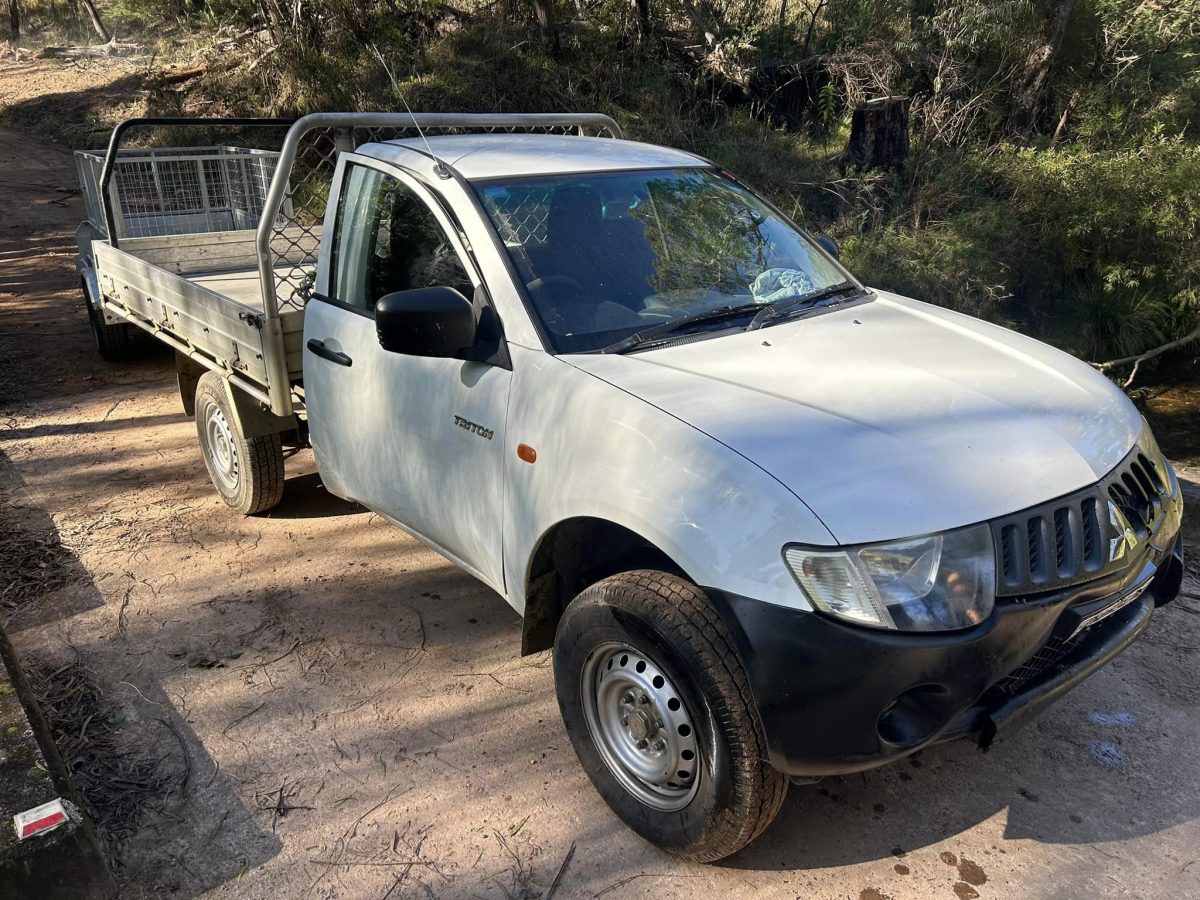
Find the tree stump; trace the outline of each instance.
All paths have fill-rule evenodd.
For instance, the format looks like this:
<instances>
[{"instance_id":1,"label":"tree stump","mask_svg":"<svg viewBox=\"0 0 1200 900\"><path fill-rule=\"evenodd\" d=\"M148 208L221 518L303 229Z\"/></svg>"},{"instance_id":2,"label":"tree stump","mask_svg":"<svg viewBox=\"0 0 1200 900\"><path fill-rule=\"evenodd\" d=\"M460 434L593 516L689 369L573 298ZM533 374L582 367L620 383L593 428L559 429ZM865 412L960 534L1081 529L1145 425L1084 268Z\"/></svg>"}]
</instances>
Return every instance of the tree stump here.
<instances>
[{"instance_id":1,"label":"tree stump","mask_svg":"<svg viewBox=\"0 0 1200 900\"><path fill-rule=\"evenodd\" d=\"M903 168L909 150L909 101L907 97L887 97L870 100L857 107L853 113L847 156L850 164L862 170L880 168L897 171Z\"/></svg>"}]
</instances>

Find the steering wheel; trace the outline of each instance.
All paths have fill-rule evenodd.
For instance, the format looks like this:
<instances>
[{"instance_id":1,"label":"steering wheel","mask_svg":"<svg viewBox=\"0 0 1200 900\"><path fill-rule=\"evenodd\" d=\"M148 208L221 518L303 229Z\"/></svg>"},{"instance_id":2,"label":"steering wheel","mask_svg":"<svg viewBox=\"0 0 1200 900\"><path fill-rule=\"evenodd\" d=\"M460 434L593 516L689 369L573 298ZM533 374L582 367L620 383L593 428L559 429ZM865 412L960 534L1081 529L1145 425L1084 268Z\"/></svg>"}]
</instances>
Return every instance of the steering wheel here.
<instances>
[{"instance_id":1,"label":"steering wheel","mask_svg":"<svg viewBox=\"0 0 1200 900\"><path fill-rule=\"evenodd\" d=\"M567 332L569 326L563 315L565 306L573 293L576 299L583 294L583 287L579 282L569 276L559 275L549 275L536 278L525 285L531 294L541 294L546 299L536 304L548 327L561 334Z\"/></svg>"}]
</instances>

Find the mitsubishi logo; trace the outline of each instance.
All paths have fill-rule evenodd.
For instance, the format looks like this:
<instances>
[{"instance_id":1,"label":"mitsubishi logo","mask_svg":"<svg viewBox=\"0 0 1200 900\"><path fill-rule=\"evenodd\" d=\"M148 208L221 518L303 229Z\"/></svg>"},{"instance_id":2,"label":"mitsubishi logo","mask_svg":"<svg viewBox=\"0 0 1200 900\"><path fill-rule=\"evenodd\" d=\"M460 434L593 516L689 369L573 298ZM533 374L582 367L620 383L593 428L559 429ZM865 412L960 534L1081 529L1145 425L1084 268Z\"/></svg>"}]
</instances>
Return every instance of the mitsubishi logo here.
<instances>
[{"instance_id":1,"label":"mitsubishi logo","mask_svg":"<svg viewBox=\"0 0 1200 900\"><path fill-rule=\"evenodd\" d=\"M1109 520L1113 536L1109 541L1109 562L1111 563L1123 558L1127 553L1135 549L1137 542L1137 536L1126 517L1112 500L1108 500L1108 506Z\"/></svg>"}]
</instances>

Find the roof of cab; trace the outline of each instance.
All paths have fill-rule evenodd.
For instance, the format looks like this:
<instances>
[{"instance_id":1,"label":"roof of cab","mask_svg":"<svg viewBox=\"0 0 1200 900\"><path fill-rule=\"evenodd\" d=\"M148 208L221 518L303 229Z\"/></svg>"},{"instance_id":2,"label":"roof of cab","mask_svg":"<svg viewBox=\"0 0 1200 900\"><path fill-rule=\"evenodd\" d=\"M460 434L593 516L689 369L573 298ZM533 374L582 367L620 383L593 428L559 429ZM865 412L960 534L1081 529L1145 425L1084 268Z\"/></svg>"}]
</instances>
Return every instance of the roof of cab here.
<instances>
[{"instance_id":1,"label":"roof of cab","mask_svg":"<svg viewBox=\"0 0 1200 900\"><path fill-rule=\"evenodd\" d=\"M538 134L485 133L481 134L428 136L429 146L437 157L470 181L499 177L660 168L689 167L709 164L701 158L683 151L644 143L607 138ZM358 152L387 161L389 147L401 147L426 153L425 141L418 137L367 145Z\"/></svg>"}]
</instances>

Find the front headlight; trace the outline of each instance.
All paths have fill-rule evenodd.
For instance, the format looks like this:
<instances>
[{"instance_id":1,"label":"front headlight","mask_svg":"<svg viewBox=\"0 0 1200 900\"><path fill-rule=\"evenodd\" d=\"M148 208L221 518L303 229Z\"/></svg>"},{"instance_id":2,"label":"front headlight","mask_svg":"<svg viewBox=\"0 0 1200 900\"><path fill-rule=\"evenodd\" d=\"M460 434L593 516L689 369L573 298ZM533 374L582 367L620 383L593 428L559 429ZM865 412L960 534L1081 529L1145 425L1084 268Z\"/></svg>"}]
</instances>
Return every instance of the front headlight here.
<instances>
[{"instance_id":1,"label":"front headlight","mask_svg":"<svg viewBox=\"0 0 1200 900\"><path fill-rule=\"evenodd\" d=\"M940 631L967 628L984 621L992 612L995 596L995 557L990 527L982 525L950 532L872 545L827 551L791 545L783 550L787 564L815 608L838 618L869 627L911 631Z\"/></svg>"}]
</instances>

